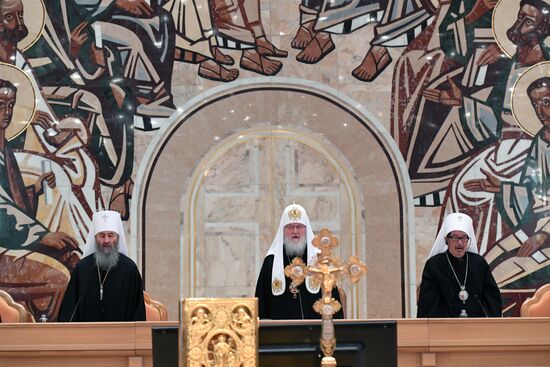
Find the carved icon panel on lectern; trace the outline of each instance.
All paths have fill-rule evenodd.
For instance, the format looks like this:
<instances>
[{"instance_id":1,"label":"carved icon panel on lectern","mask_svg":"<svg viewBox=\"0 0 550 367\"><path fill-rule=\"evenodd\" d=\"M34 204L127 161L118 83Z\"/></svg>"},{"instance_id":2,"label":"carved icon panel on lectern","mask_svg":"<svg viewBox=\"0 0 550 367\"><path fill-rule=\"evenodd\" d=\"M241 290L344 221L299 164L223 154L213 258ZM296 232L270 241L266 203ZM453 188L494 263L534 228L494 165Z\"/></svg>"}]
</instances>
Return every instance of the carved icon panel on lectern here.
<instances>
[{"instance_id":1,"label":"carved icon panel on lectern","mask_svg":"<svg viewBox=\"0 0 550 367\"><path fill-rule=\"evenodd\" d=\"M258 325L257 298L214 299L191 298L182 300L180 326L180 366L185 367L256 367L258 359Z\"/></svg>"}]
</instances>

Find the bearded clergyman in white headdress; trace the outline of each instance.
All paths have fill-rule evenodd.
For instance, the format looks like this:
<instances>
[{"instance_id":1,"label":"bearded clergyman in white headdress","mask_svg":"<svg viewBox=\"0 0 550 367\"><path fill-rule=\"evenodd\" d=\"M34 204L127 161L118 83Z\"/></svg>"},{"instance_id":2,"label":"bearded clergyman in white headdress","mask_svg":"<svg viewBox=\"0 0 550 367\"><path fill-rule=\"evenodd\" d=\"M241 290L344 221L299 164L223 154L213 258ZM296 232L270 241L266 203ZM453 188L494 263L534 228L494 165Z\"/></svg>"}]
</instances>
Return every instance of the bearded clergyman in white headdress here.
<instances>
[{"instance_id":1,"label":"bearded clergyman in white headdress","mask_svg":"<svg viewBox=\"0 0 550 367\"><path fill-rule=\"evenodd\" d=\"M255 295L259 300L259 318L264 319L317 319L322 317L313 310L313 304L321 297L320 286L307 277L305 282L300 285L293 283L291 279L285 276L284 269L296 257L300 257L308 265L313 265L319 250L312 245L313 233L307 213L303 207L296 204L291 204L283 212L277 234L265 258L258 278ZM340 302L338 291L334 289L331 296ZM333 318L343 318L343 313L341 309Z\"/></svg>"},{"instance_id":2,"label":"bearded clergyman in white headdress","mask_svg":"<svg viewBox=\"0 0 550 367\"><path fill-rule=\"evenodd\" d=\"M87 321L92 322L113 321L145 321L146 315L144 302L141 276L135 263L129 258L120 213L113 211L100 211L93 215L91 228L88 235L83 258L79 262L73 272L62 302L58 318L59 322L80 322Z\"/></svg>"},{"instance_id":3,"label":"bearded clergyman in white headdress","mask_svg":"<svg viewBox=\"0 0 550 367\"><path fill-rule=\"evenodd\" d=\"M428 260L425 265L422 277L418 302L417 317L500 317L502 313L502 305L500 292L488 265L484 258L478 254L477 243L471 217L462 213L452 213L446 217L437 236Z\"/></svg>"}]
</instances>

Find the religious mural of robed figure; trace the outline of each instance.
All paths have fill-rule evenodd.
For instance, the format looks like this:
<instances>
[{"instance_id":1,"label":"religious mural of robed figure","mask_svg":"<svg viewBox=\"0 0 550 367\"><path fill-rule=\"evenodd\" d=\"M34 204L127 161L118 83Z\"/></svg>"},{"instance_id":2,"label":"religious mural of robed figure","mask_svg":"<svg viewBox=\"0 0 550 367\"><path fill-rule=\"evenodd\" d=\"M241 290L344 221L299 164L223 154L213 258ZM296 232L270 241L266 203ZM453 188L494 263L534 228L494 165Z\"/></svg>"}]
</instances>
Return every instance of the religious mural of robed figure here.
<instances>
[{"instance_id":1,"label":"religious mural of robed figure","mask_svg":"<svg viewBox=\"0 0 550 367\"><path fill-rule=\"evenodd\" d=\"M501 35L498 44L511 56L498 84L492 90L492 96L500 95L498 104L493 105L491 114L481 114L488 107L476 98L471 99L476 109L470 111L470 115L477 115L479 120L488 122L490 118L497 123L498 139L479 150L474 150L475 155L458 171L448 188L442 214L447 210L459 210L472 216L479 227L479 249L490 264L498 283L502 290L505 315L519 315L519 308L524 300L532 294L526 290L539 288L545 281L522 277L523 281L505 290L503 280L511 274L518 276L529 268L522 264L520 273L512 268L504 271L502 266L496 271L495 257L514 237L525 249L536 243L538 248L545 240L542 235L530 229L536 221L532 215L526 215L525 208L518 209L517 205L528 208L525 197L521 200L509 192L510 188L525 185L526 169L532 153L533 138L539 129L531 127L542 118L527 110L525 114L518 113L518 101L529 107L535 102L526 97L530 90L526 80L533 80L533 75L540 75L549 56L547 47L544 42L549 34L550 22L547 14L550 10L549 5L542 1L520 1L517 14L507 23L503 22L495 25L496 33ZM497 15L501 15L506 11L500 7L506 4L501 3L495 10ZM535 251L520 251L517 256L531 256ZM546 262L538 262L537 266L542 268L546 267ZM517 263L528 260L514 258ZM529 116L531 121L527 123L524 116Z\"/></svg>"},{"instance_id":2,"label":"religious mural of robed figure","mask_svg":"<svg viewBox=\"0 0 550 367\"><path fill-rule=\"evenodd\" d=\"M517 307L527 298L522 289L529 287L537 288L547 283L549 275L550 256L549 207L546 198L550 188L547 174L549 165L550 151L548 147L550 140L548 129L550 113L547 103L550 103L550 78L546 76L550 70L550 64L546 62L537 65L521 76L514 91L513 103L517 106L515 113L522 128L533 137L518 180L511 181L501 180L488 173L481 189L494 192L501 217L511 229L507 235L502 237L485 255L503 293L506 307L511 308ZM533 111L526 109L531 107Z\"/></svg>"},{"instance_id":3,"label":"religious mural of robed figure","mask_svg":"<svg viewBox=\"0 0 550 367\"><path fill-rule=\"evenodd\" d=\"M493 258L489 253L499 240L504 239L515 232L513 222L503 219L507 210L496 187L503 183L519 183L534 133L528 133L517 120L519 115L512 113L513 92L519 91L516 83L528 69L548 60L546 40L548 35L548 3L541 0L503 1L458 1L442 4L435 22L410 44L396 65L392 119L393 133L406 160L416 197L415 206L440 207L440 224L448 212L462 212L471 216L476 224L479 253L485 256L490 264ZM530 284L527 279L515 292L503 292L504 315L518 316L521 304L541 283ZM523 236L523 242L530 236Z\"/></svg>"},{"instance_id":4,"label":"religious mural of robed figure","mask_svg":"<svg viewBox=\"0 0 550 367\"><path fill-rule=\"evenodd\" d=\"M0 225L2 229L0 236L0 260L2 288L9 292L15 300L22 303L36 315L45 315L53 320L56 316L60 298L68 280L69 272L78 260L79 245L74 238L63 232L52 232L37 218L40 197L56 186L56 177L52 171L47 171L31 178L30 186L25 183L18 161L22 154L24 158L37 158L37 154L21 153L11 147L8 139L22 129L17 123L10 126L15 115L18 120L26 115L25 110L34 111L34 95L29 101L27 92L32 90L31 84L24 72L14 66L0 65L1 71L11 73L13 82L0 80L0 100L2 125L0 125L0 164L1 170L0 183ZM20 93L13 83L18 84L22 90ZM17 121L25 127L29 122Z\"/></svg>"}]
</instances>

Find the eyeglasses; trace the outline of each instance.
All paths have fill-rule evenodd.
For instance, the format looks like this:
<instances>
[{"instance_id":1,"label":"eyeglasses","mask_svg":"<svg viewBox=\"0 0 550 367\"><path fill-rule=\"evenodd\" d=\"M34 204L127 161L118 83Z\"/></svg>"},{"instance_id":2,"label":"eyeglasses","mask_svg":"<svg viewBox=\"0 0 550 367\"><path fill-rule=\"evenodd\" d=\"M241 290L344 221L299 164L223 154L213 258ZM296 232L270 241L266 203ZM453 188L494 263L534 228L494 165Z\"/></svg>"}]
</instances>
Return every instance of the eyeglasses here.
<instances>
[{"instance_id":1,"label":"eyeglasses","mask_svg":"<svg viewBox=\"0 0 550 367\"><path fill-rule=\"evenodd\" d=\"M459 241L463 242L467 242L469 241L469 237L467 236L448 236L447 238L451 241L455 243L458 243Z\"/></svg>"}]
</instances>

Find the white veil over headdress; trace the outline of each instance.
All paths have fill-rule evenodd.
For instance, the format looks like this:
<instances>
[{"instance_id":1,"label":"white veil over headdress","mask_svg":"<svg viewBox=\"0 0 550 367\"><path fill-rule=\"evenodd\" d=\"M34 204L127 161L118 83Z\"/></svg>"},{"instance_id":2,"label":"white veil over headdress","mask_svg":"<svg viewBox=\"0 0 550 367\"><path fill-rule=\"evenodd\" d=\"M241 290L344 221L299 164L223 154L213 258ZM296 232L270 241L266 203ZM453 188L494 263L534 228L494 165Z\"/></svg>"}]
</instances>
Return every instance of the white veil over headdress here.
<instances>
[{"instance_id":1,"label":"white veil over headdress","mask_svg":"<svg viewBox=\"0 0 550 367\"><path fill-rule=\"evenodd\" d=\"M86 244L84 250L83 257L90 255L96 251L96 246L95 235L100 232L109 231L117 233L119 237L118 242L118 251L128 257L128 253L122 221L119 213L115 211L100 211L93 214L91 227L87 237Z\"/></svg>"},{"instance_id":2,"label":"white veil over headdress","mask_svg":"<svg viewBox=\"0 0 550 367\"><path fill-rule=\"evenodd\" d=\"M429 258L446 251L448 247L445 241L446 236L453 231L461 231L467 234L469 239L467 251L478 254L477 241L473 226L473 222L471 217L462 213L452 213L446 216L436 238L429 256Z\"/></svg>"},{"instance_id":3,"label":"white veil over headdress","mask_svg":"<svg viewBox=\"0 0 550 367\"><path fill-rule=\"evenodd\" d=\"M276 235L268 251L266 256L274 255L272 271L272 290L273 295L278 296L284 293L286 288L286 284L284 272L283 246L284 240L284 227L289 224L303 224L306 228L306 232L307 252L308 256L307 263L308 266L313 265L320 250L313 246L312 243L314 236L308 216L304 208L297 204L292 204L286 207L281 217L280 224ZM315 294L319 292L319 285L312 284L309 275L306 279L306 288L310 293ZM278 286L273 286L278 283Z\"/></svg>"}]
</instances>

